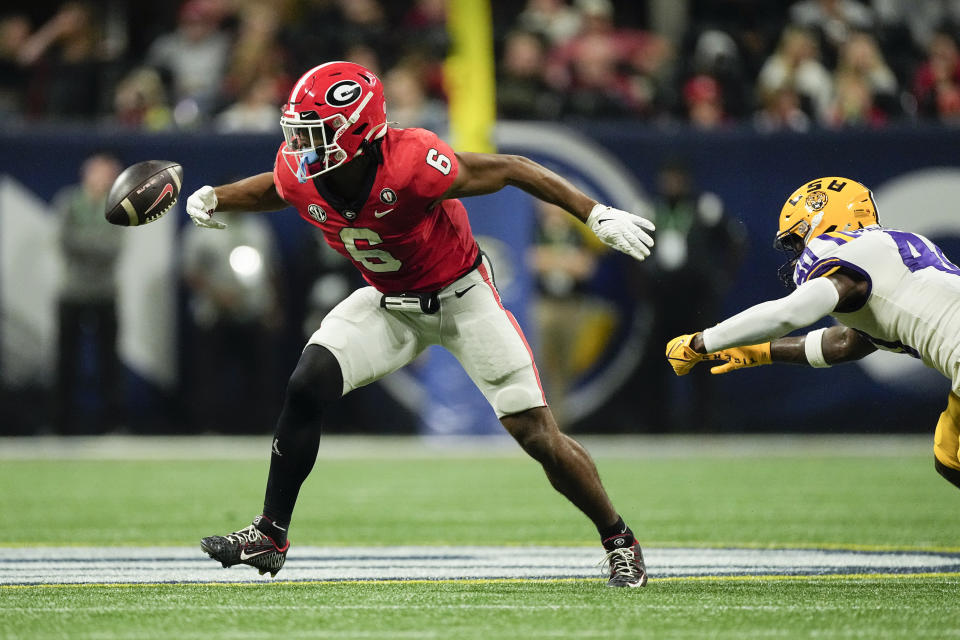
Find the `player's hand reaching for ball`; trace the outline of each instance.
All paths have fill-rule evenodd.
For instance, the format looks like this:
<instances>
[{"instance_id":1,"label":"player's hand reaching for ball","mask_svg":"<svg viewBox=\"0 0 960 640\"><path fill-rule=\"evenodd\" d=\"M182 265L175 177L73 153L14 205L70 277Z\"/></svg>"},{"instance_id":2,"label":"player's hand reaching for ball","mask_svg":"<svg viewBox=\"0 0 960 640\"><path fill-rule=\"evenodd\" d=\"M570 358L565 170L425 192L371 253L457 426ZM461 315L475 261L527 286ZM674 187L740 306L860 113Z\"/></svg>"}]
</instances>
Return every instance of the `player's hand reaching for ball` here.
<instances>
[{"instance_id":1,"label":"player's hand reaching for ball","mask_svg":"<svg viewBox=\"0 0 960 640\"><path fill-rule=\"evenodd\" d=\"M707 359L713 359L710 355L695 351L691 346L691 342L696 334L687 334L676 337L668 342L666 349L666 358L678 376L682 376L688 374L693 367L700 362Z\"/></svg>"},{"instance_id":2,"label":"player's hand reaching for ball","mask_svg":"<svg viewBox=\"0 0 960 640\"><path fill-rule=\"evenodd\" d=\"M711 374L722 374L739 369L764 365L772 363L770 341L762 344L728 348L718 351L710 355L710 359L722 361L726 363L710 369Z\"/></svg>"},{"instance_id":3,"label":"player's hand reaching for ball","mask_svg":"<svg viewBox=\"0 0 960 640\"><path fill-rule=\"evenodd\" d=\"M203 228L220 229L225 229L227 225L212 218L212 214L216 209L218 204L218 200L213 187L206 185L194 192L188 199L186 203L186 211L196 225Z\"/></svg>"},{"instance_id":4,"label":"player's hand reaching for ball","mask_svg":"<svg viewBox=\"0 0 960 640\"><path fill-rule=\"evenodd\" d=\"M603 243L640 261L649 256L654 241L647 231L652 231L656 228L652 222L640 216L597 203L591 211L586 221L587 225Z\"/></svg>"},{"instance_id":5,"label":"player's hand reaching for ball","mask_svg":"<svg viewBox=\"0 0 960 640\"><path fill-rule=\"evenodd\" d=\"M720 361L721 364L711 367L710 372L715 375L727 373L739 369L764 365L772 363L770 342L760 344L729 348L710 353L702 353L693 349L692 343L696 334L685 334L672 339L666 346L666 358L678 376L686 375L697 363L705 361Z\"/></svg>"}]
</instances>

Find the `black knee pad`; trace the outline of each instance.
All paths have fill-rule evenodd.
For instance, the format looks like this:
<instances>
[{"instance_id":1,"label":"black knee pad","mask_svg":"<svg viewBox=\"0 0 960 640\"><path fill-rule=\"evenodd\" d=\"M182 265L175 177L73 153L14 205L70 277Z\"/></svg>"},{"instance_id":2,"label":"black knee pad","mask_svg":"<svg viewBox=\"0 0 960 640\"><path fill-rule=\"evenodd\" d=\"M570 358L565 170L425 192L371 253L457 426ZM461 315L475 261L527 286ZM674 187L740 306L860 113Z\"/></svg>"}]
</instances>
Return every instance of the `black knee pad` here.
<instances>
[{"instance_id":1,"label":"black knee pad","mask_svg":"<svg viewBox=\"0 0 960 640\"><path fill-rule=\"evenodd\" d=\"M935 468L938 473L952 484L960 488L960 470L954 469L943 464L935 456Z\"/></svg>"},{"instance_id":2,"label":"black knee pad","mask_svg":"<svg viewBox=\"0 0 960 640\"><path fill-rule=\"evenodd\" d=\"M286 394L286 403L288 407L297 410L313 411L340 398L343 390L343 380L340 366L334 355L325 347L312 344L307 346L288 382Z\"/></svg>"}]
</instances>

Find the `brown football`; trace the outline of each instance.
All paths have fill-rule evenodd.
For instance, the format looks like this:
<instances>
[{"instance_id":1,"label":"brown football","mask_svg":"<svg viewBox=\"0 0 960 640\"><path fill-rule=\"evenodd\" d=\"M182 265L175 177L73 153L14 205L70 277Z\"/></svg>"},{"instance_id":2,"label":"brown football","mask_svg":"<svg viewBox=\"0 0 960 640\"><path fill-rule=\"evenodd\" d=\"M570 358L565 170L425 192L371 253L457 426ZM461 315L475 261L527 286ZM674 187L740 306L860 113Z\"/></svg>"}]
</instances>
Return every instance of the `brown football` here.
<instances>
[{"instance_id":1,"label":"brown football","mask_svg":"<svg viewBox=\"0 0 960 640\"><path fill-rule=\"evenodd\" d=\"M119 175L112 186L107 199L105 217L110 223L122 226L135 226L149 223L158 219L176 203L181 189L183 172L181 165L173 161L148 160L130 166Z\"/></svg>"}]
</instances>

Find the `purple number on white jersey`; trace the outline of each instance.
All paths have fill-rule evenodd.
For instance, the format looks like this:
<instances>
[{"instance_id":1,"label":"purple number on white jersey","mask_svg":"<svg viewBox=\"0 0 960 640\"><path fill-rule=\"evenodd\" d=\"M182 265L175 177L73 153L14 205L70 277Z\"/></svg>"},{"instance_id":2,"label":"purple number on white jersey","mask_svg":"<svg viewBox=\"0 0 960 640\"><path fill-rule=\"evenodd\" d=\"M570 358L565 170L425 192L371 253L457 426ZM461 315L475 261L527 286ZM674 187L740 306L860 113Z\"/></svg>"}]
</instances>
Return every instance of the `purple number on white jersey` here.
<instances>
[{"instance_id":1,"label":"purple number on white jersey","mask_svg":"<svg viewBox=\"0 0 960 640\"><path fill-rule=\"evenodd\" d=\"M930 267L946 273L960 275L960 269L949 260L938 246L912 233L892 230L883 230L893 238L898 247L899 253L904 264L912 273L922 269Z\"/></svg>"}]
</instances>

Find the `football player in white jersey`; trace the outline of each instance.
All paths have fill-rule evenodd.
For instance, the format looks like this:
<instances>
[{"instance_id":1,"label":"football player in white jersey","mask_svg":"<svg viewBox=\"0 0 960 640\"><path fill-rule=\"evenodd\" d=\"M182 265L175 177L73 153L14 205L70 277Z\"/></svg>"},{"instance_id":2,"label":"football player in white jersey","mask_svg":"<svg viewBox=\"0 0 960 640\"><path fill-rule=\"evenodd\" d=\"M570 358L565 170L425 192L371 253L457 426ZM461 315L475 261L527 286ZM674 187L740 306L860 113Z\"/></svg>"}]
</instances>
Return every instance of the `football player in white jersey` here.
<instances>
[{"instance_id":1,"label":"football player in white jersey","mask_svg":"<svg viewBox=\"0 0 960 640\"><path fill-rule=\"evenodd\" d=\"M718 375L742 368L781 362L823 367L860 359L879 348L899 352L918 358L951 380L951 394L936 427L934 449L936 471L960 488L960 461L958 457L960 430L960 269L949 260L938 246L919 234L881 227L872 193L863 185L848 178L826 177L805 183L790 196L781 211L775 246L788 254L790 260L780 268L780 276L793 291L786 297L761 303L701 332L679 336L668 342L666 356L677 375L686 375L699 361L721 361L710 370ZM796 330L813 324L830 314L839 324L795 337L782 337Z\"/></svg>"}]
</instances>

